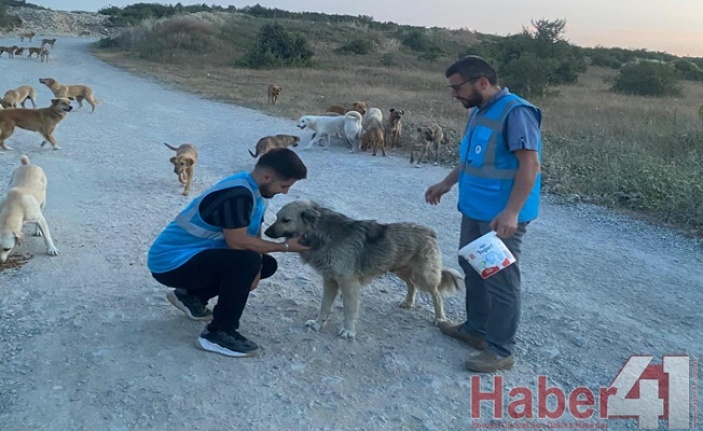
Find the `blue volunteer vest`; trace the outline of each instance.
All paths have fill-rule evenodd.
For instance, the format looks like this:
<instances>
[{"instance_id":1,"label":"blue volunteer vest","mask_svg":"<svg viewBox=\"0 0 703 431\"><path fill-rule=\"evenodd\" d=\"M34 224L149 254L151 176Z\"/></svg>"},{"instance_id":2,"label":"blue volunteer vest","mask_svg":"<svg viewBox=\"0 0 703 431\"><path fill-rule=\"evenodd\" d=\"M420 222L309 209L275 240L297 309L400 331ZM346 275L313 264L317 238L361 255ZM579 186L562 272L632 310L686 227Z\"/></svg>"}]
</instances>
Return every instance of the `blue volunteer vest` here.
<instances>
[{"instance_id":1,"label":"blue volunteer vest","mask_svg":"<svg viewBox=\"0 0 703 431\"><path fill-rule=\"evenodd\" d=\"M176 269L185 263L196 254L203 250L217 248L228 248L221 228L207 223L200 217L199 208L201 202L208 195L214 192L228 188L239 186L247 187L255 200L247 233L252 236L258 236L261 228L262 219L268 203L261 195L259 187L248 172L241 172L222 179L191 202L161 233L156 239L148 252L147 265L150 271L154 273L163 273Z\"/></svg>"},{"instance_id":2,"label":"blue volunteer vest","mask_svg":"<svg viewBox=\"0 0 703 431\"><path fill-rule=\"evenodd\" d=\"M510 151L505 138L505 121L511 110L518 106L527 106L533 109L537 115L538 123L541 123L541 113L539 109L516 95L509 93L495 101L484 112L478 113L478 108L474 108L469 116L465 135L461 142L459 154L462 167L458 177L459 191L458 210L468 218L483 221L492 221L507 205L519 163L517 157ZM518 217L518 222L526 222L534 219L538 216L541 179L539 172L534 186ZM538 147L538 157L541 163L541 150L542 146L541 138Z\"/></svg>"}]
</instances>

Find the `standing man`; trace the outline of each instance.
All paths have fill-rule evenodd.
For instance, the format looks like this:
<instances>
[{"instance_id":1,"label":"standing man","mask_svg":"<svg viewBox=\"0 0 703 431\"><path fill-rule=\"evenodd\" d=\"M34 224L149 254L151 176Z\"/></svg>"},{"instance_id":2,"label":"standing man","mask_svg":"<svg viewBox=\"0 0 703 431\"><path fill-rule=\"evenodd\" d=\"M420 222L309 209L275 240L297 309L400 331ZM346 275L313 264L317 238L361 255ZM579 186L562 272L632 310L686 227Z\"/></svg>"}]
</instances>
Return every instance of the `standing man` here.
<instances>
[{"instance_id":1,"label":"standing man","mask_svg":"<svg viewBox=\"0 0 703 431\"><path fill-rule=\"evenodd\" d=\"M239 172L221 180L191 202L158 236L148 252L148 268L159 283L176 289L167 293L167 299L193 320L212 320L196 340L196 347L232 357L249 357L258 354L259 347L238 332L239 324L251 290L256 288L260 279L270 277L277 269L277 262L268 252L299 252L307 250L295 237L281 244L261 239L261 227L266 207L266 200L280 193L286 194L296 181L306 178L307 169L296 153L287 148L268 152L260 158L251 172ZM219 295L218 302L212 314L206 307L208 300Z\"/></svg>"},{"instance_id":2,"label":"standing man","mask_svg":"<svg viewBox=\"0 0 703 431\"><path fill-rule=\"evenodd\" d=\"M515 263L484 280L465 259L459 257L459 263L466 275L466 321L460 324L443 323L439 327L444 334L460 340L479 351L466 361L467 369L476 372L492 372L511 368L514 363L514 344L520 316L520 256L522 240L528 223L537 217L540 197L541 113L535 106L498 85L495 69L479 56L467 56L452 64L444 74L454 97L467 109L471 109L466 130L459 151L459 165L442 181L428 188L425 194L426 201L434 206L457 182L459 186L458 210L462 213L460 248L490 231L495 231L516 258Z\"/></svg>"}]
</instances>

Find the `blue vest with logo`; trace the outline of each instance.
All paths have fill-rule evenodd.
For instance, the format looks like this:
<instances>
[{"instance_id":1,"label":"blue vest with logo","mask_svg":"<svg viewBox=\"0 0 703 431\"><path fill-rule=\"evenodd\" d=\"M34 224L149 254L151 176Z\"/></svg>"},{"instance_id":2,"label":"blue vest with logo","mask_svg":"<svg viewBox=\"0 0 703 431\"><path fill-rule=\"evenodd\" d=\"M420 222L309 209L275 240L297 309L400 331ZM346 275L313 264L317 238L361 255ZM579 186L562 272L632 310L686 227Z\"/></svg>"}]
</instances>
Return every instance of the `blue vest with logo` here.
<instances>
[{"instance_id":1,"label":"blue vest with logo","mask_svg":"<svg viewBox=\"0 0 703 431\"><path fill-rule=\"evenodd\" d=\"M178 268L199 252L209 249L217 248L228 249L221 227L211 225L205 222L200 216L199 207L203 199L211 193L228 188L239 186L246 187L252 194L254 203L247 233L252 236L258 236L261 228L263 216L267 206L267 201L261 195L259 187L248 172L241 172L222 179L191 202L160 234L156 239L149 250L147 260L147 266L152 273L164 273Z\"/></svg>"},{"instance_id":2,"label":"blue vest with logo","mask_svg":"<svg viewBox=\"0 0 703 431\"><path fill-rule=\"evenodd\" d=\"M474 108L470 114L465 135L461 142L459 153L462 167L458 177L459 193L458 209L465 217L481 221L490 221L506 208L519 164L517 157L509 150L505 135L506 119L511 110L518 106L527 106L533 109L537 116L538 124L541 123L541 113L539 109L516 95L509 93L495 101L479 113L479 108ZM539 172L534 186L518 217L518 222L526 222L534 219L538 216L541 178ZM541 163L541 151L542 143L538 142L538 157Z\"/></svg>"}]
</instances>

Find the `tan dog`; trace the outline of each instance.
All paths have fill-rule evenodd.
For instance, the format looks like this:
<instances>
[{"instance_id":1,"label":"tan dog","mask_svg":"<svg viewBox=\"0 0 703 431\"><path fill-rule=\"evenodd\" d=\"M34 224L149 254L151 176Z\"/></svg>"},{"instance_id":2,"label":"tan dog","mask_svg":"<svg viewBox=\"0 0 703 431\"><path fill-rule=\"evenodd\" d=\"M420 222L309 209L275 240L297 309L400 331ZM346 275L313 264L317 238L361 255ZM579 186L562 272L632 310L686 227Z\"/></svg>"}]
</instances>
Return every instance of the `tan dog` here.
<instances>
[{"instance_id":1,"label":"tan dog","mask_svg":"<svg viewBox=\"0 0 703 431\"><path fill-rule=\"evenodd\" d=\"M0 263L4 263L14 248L23 237L22 228L27 223L36 223L35 236L43 236L47 250L47 254L54 256L58 255L59 251L54 245L48 225L42 213L46 202L46 192L47 180L42 167L31 165L27 156L23 155L21 159L22 165L15 170L12 176L6 198L0 204Z\"/></svg>"},{"instance_id":2,"label":"tan dog","mask_svg":"<svg viewBox=\"0 0 703 431\"><path fill-rule=\"evenodd\" d=\"M263 137L257 142L254 153L248 150L249 154L254 158L261 156L274 149L291 147L297 147L300 141L300 137L291 135L279 134L278 135Z\"/></svg>"},{"instance_id":3,"label":"tan dog","mask_svg":"<svg viewBox=\"0 0 703 431\"><path fill-rule=\"evenodd\" d=\"M42 48L46 45L50 45L52 48L53 50L56 40L58 39L54 38L52 39L42 39L40 47L42 47Z\"/></svg>"},{"instance_id":4,"label":"tan dog","mask_svg":"<svg viewBox=\"0 0 703 431\"><path fill-rule=\"evenodd\" d=\"M9 47L7 46L0 46L0 55L1 57L4 52L7 52L10 58L14 58L15 52L20 48L16 45L14 45Z\"/></svg>"},{"instance_id":5,"label":"tan dog","mask_svg":"<svg viewBox=\"0 0 703 431\"><path fill-rule=\"evenodd\" d=\"M177 148L165 143L164 144L170 149L176 151L176 156L170 158L169 160L174 166L174 171L178 176L179 182L184 185L183 196L188 196L194 176L194 167L198 158L198 152L193 144L182 144Z\"/></svg>"},{"instance_id":6,"label":"tan dog","mask_svg":"<svg viewBox=\"0 0 703 431\"><path fill-rule=\"evenodd\" d=\"M68 97L75 98L79 105L77 109L81 109L83 106L82 101L85 100L90 104L92 108L91 112L94 112L96 105L101 102L95 98L93 90L88 85L66 85L58 83L57 81L51 78L42 78L38 81L47 86L54 94L57 98Z\"/></svg>"},{"instance_id":7,"label":"tan dog","mask_svg":"<svg viewBox=\"0 0 703 431\"><path fill-rule=\"evenodd\" d=\"M51 144L54 150L60 149L55 140L52 134L56 127L72 109L71 102L72 98L57 98L52 100L49 107L38 109L25 109L21 108L2 110L0 112L0 148L6 150L11 150L11 148L5 145L5 141L14 133L15 127L19 127L23 129L40 133L45 139L41 144L42 148L47 141Z\"/></svg>"},{"instance_id":8,"label":"tan dog","mask_svg":"<svg viewBox=\"0 0 703 431\"><path fill-rule=\"evenodd\" d=\"M393 148L399 146L402 133L402 126L401 119L404 114L404 110L392 108L389 111L390 114L388 120L385 133L386 144L389 148Z\"/></svg>"},{"instance_id":9,"label":"tan dog","mask_svg":"<svg viewBox=\"0 0 703 431\"><path fill-rule=\"evenodd\" d=\"M26 100L31 100L33 108L36 108L35 100L37 96L36 91L31 85L24 85L17 88L7 91L2 99L0 99L0 105L4 108L19 108L20 106L24 109Z\"/></svg>"},{"instance_id":10,"label":"tan dog","mask_svg":"<svg viewBox=\"0 0 703 431\"><path fill-rule=\"evenodd\" d=\"M48 62L49 58L49 52L47 48L42 46L40 54L40 58L41 62Z\"/></svg>"},{"instance_id":11,"label":"tan dog","mask_svg":"<svg viewBox=\"0 0 703 431\"><path fill-rule=\"evenodd\" d=\"M385 148L384 135L383 131L380 127L376 126L372 126L365 131L362 136L362 143L361 150L365 151L369 148L373 149L372 155L375 156L377 155L377 148L380 147L382 154L382 156L386 156Z\"/></svg>"},{"instance_id":12,"label":"tan dog","mask_svg":"<svg viewBox=\"0 0 703 431\"><path fill-rule=\"evenodd\" d=\"M275 105L281 91L281 87L273 83L268 85L268 102L273 104L274 105Z\"/></svg>"},{"instance_id":13,"label":"tan dog","mask_svg":"<svg viewBox=\"0 0 703 431\"><path fill-rule=\"evenodd\" d=\"M352 103L352 108L347 108L343 106L335 105L330 106L327 110L327 112L337 113L338 114L343 115L351 111L355 111L360 113L361 115L365 114L368 109L368 104L365 102L357 101Z\"/></svg>"},{"instance_id":14,"label":"tan dog","mask_svg":"<svg viewBox=\"0 0 703 431\"><path fill-rule=\"evenodd\" d=\"M434 155L435 160L434 165L438 165L439 161L439 152L440 144L444 136L442 129L438 124L434 124L431 126L422 126L417 128L417 141L412 145L410 157L410 164L414 163L415 159L415 153L420 153L417 159L416 167L419 167L428 152Z\"/></svg>"},{"instance_id":15,"label":"tan dog","mask_svg":"<svg viewBox=\"0 0 703 431\"><path fill-rule=\"evenodd\" d=\"M24 40L24 38L28 38L30 43L32 40L32 38L37 34L33 31L29 32L20 33L19 36L21 41L23 42Z\"/></svg>"}]
</instances>

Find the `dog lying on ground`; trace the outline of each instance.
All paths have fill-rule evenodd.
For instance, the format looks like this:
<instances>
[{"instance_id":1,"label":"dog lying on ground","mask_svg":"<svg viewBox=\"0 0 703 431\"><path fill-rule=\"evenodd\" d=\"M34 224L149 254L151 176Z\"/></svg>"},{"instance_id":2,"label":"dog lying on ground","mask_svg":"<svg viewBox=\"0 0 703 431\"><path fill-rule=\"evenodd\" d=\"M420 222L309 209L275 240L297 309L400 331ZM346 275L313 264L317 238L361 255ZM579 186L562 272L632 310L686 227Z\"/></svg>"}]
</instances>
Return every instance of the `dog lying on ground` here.
<instances>
[{"instance_id":1,"label":"dog lying on ground","mask_svg":"<svg viewBox=\"0 0 703 431\"><path fill-rule=\"evenodd\" d=\"M281 87L275 84L269 84L268 89L268 102L274 105L275 105L278 97L281 91Z\"/></svg>"},{"instance_id":2,"label":"dog lying on ground","mask_svg":"<svg viewBox=\"0 0 703 431\"><path fill-rule=\"evenodd\" d=\"M290 146L297 147L301 137L291 135L279 134L278 135L263 137L257 142L254 153L248 150L249 154L254 158L261 156L274 149L281 148L286 148Z\"/></svg>"},{"instance_id":3,"label":"dog lying on ground","mask_svg":"<svg viewBox=\"0 0 703 431\"><path fill-rule=\"evenodd\" d=\"M385 143L388 148L393 148L399 146L402 133L402 126L401 119L404 114L404 110L392 108L388 111L390 113L386 127L385 136L386 141Z\"/></svg>"},{"instance_id":4,"label":"dog lying on ground","mask_svg":"<svg viewBox=\"0 0 703 431\"><path fill-rule=\"evenodd\" d=\"M179 181L184 187L182 194L184 196L188 196L194 176L194 165L196 164L198 157L198 152L193 144L182 144L177 148L172 146L167 143L164 143L168 148L176 152L176 156L170 158L169 160L174 166L174 173L176 173Z\"/></svg>"},{"instance_id":5,"label":"dog lying on ground","mask_svg":"<svg viewBox=\"0 0 703 431\"><path fill-rule=\"evenodd\" d=\"M41 144L41 148L45 145L47 141L51 144L54 150L60 149L53 136L53 132L58 125L72 109L71 103L73 97L52 99L49 107L37 109L27 109L21 108L0 110L0 148L6 150L13 149L5 145L5 141L14 133L15 127L19 127L23 129L40 133L44 138Z\"/></svg>"},{"instance_id":6,"label":"dog lying on ground","mask_svg":"<svg viewBox=\"0 0 703 431\"><path fill-rule=\"evenodd\" d=\"M415 159L415 154L419 153L416 166L419 168L422 162L429 152L434 155L434 166L438 165L439 161L439 148L444 135L441 127L437 124L433 124L432 126L422 126L417 128L417 141L412 145L410 157L410 164L414 163Z\"/></svg>"},{"instance_id":7,"label":"dog lying on ground","mask_svg":"<svg viewBox=\"0 0 703 431\"><path fill-rule=\"evenodd\" d=\"M81 109L83 106L82 101L85 100L92 106L92 112L94 112L96 105L101 102L95 98L93 90L89 86L80 84L76 85L66 85L58 83L57 81L51 78L40 78L39 82L43 84L49 88L57 98L73 97L77 101L79 105L77 109Z\"/></svg>"},{"instance_id":8,"label":"dog lying on ground","mask_svg":"<svg viewBox=\"0 0 703 431\"><path fill-rule=\"evenodd\" d=\"M327 112L333 112L338 114L343 115L351 111L355 111L361 113L359 114L364 115L368 109L368 104L365 102L357 101L352 103L352 108L347 108L343 106L335 105L330 106L327 110Z\"/></svg>"},{"instance_id":9,"label":"dog lying on ground","mask_svg":"<svg viewBox=\"0 0 703 431\"><path fill-rule=\"evenodd\" d=\"M344 312L344 324L338 335L344 338L355 338L361 288L382 274L393 272L407 284L408 292L400 307L410 308L414 305L417 288L427 292L432 296L435 313L434 324L445 320L442 293L459 289L462 276L458 271L442 267L442 257L436 233L430 228L414 223L395 223L383 224L370 220L356 220L312 202L300 200L289 203L278 211L276 220L264 233L271 238L281 238L302 237L302 243L312 248L300 254L303 263L308 264L323 277L323 295L320 309L317 319L308 321L305 325L317 331L325 326L337 295L341 289Z\"/></svg>"},{"instance_id":10,"label":"dog lying on ground","mask_svg":"<svg viewBox=\"0 0 703 431\"><path fill-rule=\"evenodd\" d=\"M347 114L338 116L318 115L305 115L299 118L297 125L300 129L310 129L314 133L313 137L304 149L310 149L324 137L326 140L325 148L329 147L331 136L336 135L342 135L346 136L345 131L345 125L348 121L353 124L360 122L360 115L356 112L348 112ZM350 131L354 125L349 125Z\"/></svg>"},{"instance_id":11,"label":"dog lying on ground","mask_svg":"<svg viewBox=\"0 0 703 431\"><path fill-rule=\"evenodd\" d=\"M23 55L24 49L24 47L19 47L14 51L14 55Z\"/></svg>"},{"instance_id":12,"label":"dog lying on ground","mask_svg":"<svg viewBox=\"0 0 703 431\"><path fill-rule=\"evenodd\" d=\"M7 52L10 58L14 58L16 51L20 48L16 45L8 47L9 46L0 46L0 55L1 57L4 52Z\"/></svg>"},{"instance_id":13,"label":"dog lying on ground","mask_svg":"<svg viewBox=\"0 0 703 431\"><path fill-rule=\"evenodd\" d=\"M37 96L36 91L31 85L24 85L17 88L7 91L2 99L0 99L0 105L4 108L19 108L20 106L24 109L26 100L30 100L33 108L36 108L35 100Z\"/></svg>"},{"instance_id":14,"label":"dog lying on ground","mask_svg":"<svg viewBox=\"0 0 703 431\"><path fill-rule=\"evenodd\" d=\"M0 263L4 263L14 248L23 237L22 228L27 223L36 223L34 236L43 236L48 254L52 256L58 255L59 251L54 244L51 235L47 222L42 213L46 202L46 192L47 180L42 167L31 165L27 156L23 155L21 159L22 165L15 170L12 176L6 198L0 204Z\"/></svg>"}]
</instances>

